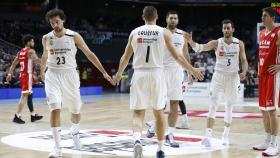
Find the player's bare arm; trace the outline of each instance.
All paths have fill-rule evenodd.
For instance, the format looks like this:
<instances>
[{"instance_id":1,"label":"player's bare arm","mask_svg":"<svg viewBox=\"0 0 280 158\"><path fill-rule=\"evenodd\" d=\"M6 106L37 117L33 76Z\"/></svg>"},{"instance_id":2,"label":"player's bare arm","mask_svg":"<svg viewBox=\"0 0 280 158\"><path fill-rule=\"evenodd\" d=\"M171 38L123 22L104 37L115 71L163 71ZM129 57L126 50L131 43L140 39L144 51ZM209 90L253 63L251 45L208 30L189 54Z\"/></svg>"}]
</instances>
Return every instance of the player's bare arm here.
<instances>
[{"instance_id":1,"label":"player's bare arm","mask_svg":"<svg viewBox=\"0 0 280 158\"><path fill-rule=\"evenodd\" d=\"M268 72L269 70L269 72L274 74L275 73L280 72L280 64L277 64L269 66ZM278 40L277 38L276 44L279 49L280 46L280 38L279 40L280 36L280 32L279 30L277 34L278 36Z\"/></svg>"},{"instance_id":2,"label":"player's bare arm","mask_svg":"<svg viewBox=\"0 0 280 158\"><path fill-rule=\"evenodd\" d=\"M114 84L112 79L108 74L102 65L97 57L88 47L81 35L77 33L74 34L74 39L75 43L77 46L86 56L97 69L103 74L104 78L110 82L112 84Z\"/></svg>"},{"instance_id":3,"label":"player's bare arm","mask_svg":"<svg viewBox=\"0 0 280 158\"><path fill-rule=\"evenodd\" d=\"M185 42L183 48L183 54L184 56L191 65L191 61L189 53L188 44L186 39L184 39ZM188 84L193 84L193 79L191 75L190 76L190 72L188 72L189 76L188 74Z\"/></svg>"},{"instance_id":4,"label":"player's bare arm","mask_svg":"<svg viewBox=\"0 0 280 158\"><path fill-rule=\"evenodd\" d=\"M6 79L8 82L11 81L12 75L16 66L17 66L18 62L18 56L16 56L12 63L12 64L8 72L7 78Z\"/></svg>"},{"instance_id":5,"label":"player's bare arm","mask_svg":"<svg viewBox=\"0 0 280 158\"><path fill-rule=\"evenodd\" d=\"M242 72L238 75L240 76L240 80L243 81L246 77L246 76L248 69L248 64L245 51L245 47L244 42L240 40L239 43L240 50L239 57L240 57Z\"/></svg>"},{"instance_id":6,"label":"player's bare arm","mask_svg":"<svg viewBox=\"0 0 280 158\"><path fill-rule=\"evenodd\" d=\"M203 80L204 76L203 75L199 70L192 67L184 57L177 52L175 47L172 41L172 35L170 31L166 29L164 31L164 38L166 45L167 48L171 54L171 55L176 61L178 63L186 70L190 72L194 77L200 80Z\"/></svg>"},{"instance_id":7,"label":"player's bare arm","mask_svg":"<svg viewBox=\"0 0 280 158\"><path fill-rule=\"evenodd\" d=\"M34 63L39 64L41 63L41 61L36 54L36 53L34 49L32 49L28 52L29 58L31 58Z\"/></svg>"},{"instance_id":8,"label":"player's bare arm","mask_svg":"<svg viewBox=\"0 0 280 158\"><path fill-rule=\"evenodd\" d=\"M218 41L216 40L212 40L205 44L201 44L197 43L192 40L192 31L191 33L185 32L184 35L185 38L188 42L194 51L199 53L200 52L205 51L216 50L218 45Z\"/></svg>"},{"instance_id":9,"label":"player's bare arm","mask_svg":"<svg viewBox=\"0 0 280 158\"><path fill-rule=\"evenodd\" d=\"M128 42L126 46L125 51L122 57L121 57L119 66L118 71L115 78L114 79L115 84L118 84L121 79L122 74L125 69L126 68L133 53L133 49L131 44L132 38L131 34L128 41Z\"/></svg>"},{"instance_id":10,"label":"player's bare arm","mask_svg":"<svg viewBox=\"0 0 280 158\"><path fill-rule=\"evenodd\" d=\"M43 53L41 59L41 67L40 72L41 80L43 81L45 80L45 76L46 64L48 56L48 53L46 49L46 38L47 37L43 36L42 41L43 49Z\"/></svg>"}]
</instances>

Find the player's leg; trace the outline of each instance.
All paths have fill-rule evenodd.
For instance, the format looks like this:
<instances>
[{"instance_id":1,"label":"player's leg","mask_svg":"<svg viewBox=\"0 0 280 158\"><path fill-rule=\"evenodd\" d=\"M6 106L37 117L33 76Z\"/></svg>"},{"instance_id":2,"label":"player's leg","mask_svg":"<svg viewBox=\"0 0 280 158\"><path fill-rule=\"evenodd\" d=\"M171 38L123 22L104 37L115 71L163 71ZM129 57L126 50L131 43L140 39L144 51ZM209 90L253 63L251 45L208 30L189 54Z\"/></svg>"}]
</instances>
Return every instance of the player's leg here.
<instances>
[{"instance_id":1,"label":"player's leg","mask_svg":"<svg viewBox=\"0 0 280 158\"><path fill-rule=\"evenodd\" d=\"M175 126L177 121L178 115L178 109L179 101L177 100L170 100L170 112L168 116L168 129L166 133L166 145L168 145L172 147L177 148L179 147L179 144L174 141L174 134Z\"/></svg>"},{"instance_id":2,"label":"player's leg","mask_svg":"<svg viewBox=\"0 0 280 158\"><path fill-rule=\"evenodd\" d=\"M49 155L50 158L62 157L61 144L61 122L60 117L61 107L61 103L62 95L60 85L57 81L59 78L57 74L58 73L60 73L50 69L46 72L45 85L45 89L47 98L47 102L49 106L50 112L50 124L53 138L54 144L54 148L52 152Z\"/></svg>"},{"instance_id":3,"label":"player's leg","mask_svg":"<svg viewBox=\"0 0 280 158\"><path fill-rule=\"evenodd\" d=\"M182 129L189 129L190 127L189 121L188 120L188 116L186 110L186 106L183 100L180 100L179 103L180 110L182 115L181 116L182 120L181 118L182 122L181 125L180 125L175 128Z\"/></svg>"},{"instance_id":4,"label":"player's leg","mask_svg":"<svg viewBox=\"0 0 280 158\"><path fill-rule=\"evenodd\" d=\"M28 96L27 100L27 104L30 112L31 114L31 122L36 122L34 121L40 120L44 117L40 115L39 115L34 112L33 99L33 93L30 93Z\"/></svg>"},{"instance_id":5,"label":"player's leg","mask_svg":"<svg viewBox=\"0 0 280 158\"><path fill-rule=\"evenodd\" d=\"M201 144L207 147L211 147L211 143L213 128L215 121L216 113L218 106L218 97L224 89L224 85L223 78L224 76L216 72L215 72L212 78L212 79L210 87L210 102L208 114L206 125L205 137L202 141Z\"/></svg>"},{"instance_id":6,"label":"player's leg","mask_svg":"<svg viewBox=\"0 0 280 158\"><path fill-rule=\"evenodd\" d=\"M13 122L20 124L24 124L26 122L21 119L21 114L24 106L27 100L28 93L24 92L26 93L23 92L21 95L17 108L17 111L14 117Z\"/></svg>"},{"instance_id":7,"label":"player's leg","mask_svg":"<svg viewBox=\"0 0 280 158\"><path fill-rule=\"evenodd\" d=\"M164 141L165 133L164 135L165 129L165 124L163 110L158 110L154 109L153 112L155 117L156 123L156 131L158 142L158 146L157 153L156 157L159 158L164 158L165 154L164 153Z\"/></svg>"},{"instance_id":8,"label":"player's leg","mask_svg":"<svg viewBox=\"0 0 280 158\"><path fill-rule=\"evenodd\" d=\"M62 105L68 107L68 108L71 114L71 121L72 125L70 128L70 132L72 137L73 143L73 145L76 150L80 150L82 145L81 146L80 137L80 124L81 116L80 112L82 105L82 103L80 93L80 82L79 77L76 71L77 70L68 70L64 72L63 73L64 77L63 78L63 83L64 83L61 87L63 92L62 99Z\"/></svg>"}]
</instances>

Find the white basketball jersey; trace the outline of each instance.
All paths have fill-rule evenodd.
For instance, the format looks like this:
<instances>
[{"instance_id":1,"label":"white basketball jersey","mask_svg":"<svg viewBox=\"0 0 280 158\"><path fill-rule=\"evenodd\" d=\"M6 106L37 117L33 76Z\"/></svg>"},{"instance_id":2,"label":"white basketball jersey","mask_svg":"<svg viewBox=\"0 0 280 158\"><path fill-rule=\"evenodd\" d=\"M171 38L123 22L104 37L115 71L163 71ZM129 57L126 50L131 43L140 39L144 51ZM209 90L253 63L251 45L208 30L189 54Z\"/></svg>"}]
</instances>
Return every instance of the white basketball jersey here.
<instances>
[{"instance_id":1,"label":"white basketball jersey","mask_svg":"<svg viewBox=\"0 0 280 158\"><path fill-rule=\"evenodd\" d=\"M77 49L75 45L74 36L74 31L67 29L66 30L65 34L61 37L56 37L53 32L53 31L45 35L46 41L46 49L48 52L47 66L48 68L57 69L72 69L77 67L75 55L76 55Z\"/></svg>"},{"instance_id":2,"label":"white basketball jersey","mask_svg":"<svg viewBox=\"0 0 280 158\"><path fill-rule=\"evenodd\" d=\"M183 53L183 49L185 42L183 35L183 31L178 29L176 29L176 32L172 33L172 39L175 46L177 50L178 53L182 55ZM169 51L168 52L167 47L165 53L164 57L164 61L163 62L165 67L180 67L180 66L171 55Z\"/></svg>"},{"instance_id":3,"label":"white basketball jersey","mask_svg":"<svg viewBox=\"0 0 280 158\"><path fill-rule=\"evenodd\" d=\"M216 59L215 70L221 71L224 72L238 72L239 70L239 53L240 49L239 45L239 41L238 39L233 37L233 40L231 44L228 44L224 42L224 38L219 38L218 41L218 45L217 49L215 53L216 55Z\"/></svg>"},{"instance_id":4,"label":"white basketball jersey","mask_svg":"<svg viewBox=\"0 0 280 158\"><path fill-rule=\"evenodd\" d=\"M142 26L137 28L133 30L131 34L132 36L132 47L134 52L133 61L133 67L134 69L143 68L162 68L163 66L163 59L165 48L166 48L163 33L165 28L155 25L144 25Z\"/></svg>"}]
</instances>

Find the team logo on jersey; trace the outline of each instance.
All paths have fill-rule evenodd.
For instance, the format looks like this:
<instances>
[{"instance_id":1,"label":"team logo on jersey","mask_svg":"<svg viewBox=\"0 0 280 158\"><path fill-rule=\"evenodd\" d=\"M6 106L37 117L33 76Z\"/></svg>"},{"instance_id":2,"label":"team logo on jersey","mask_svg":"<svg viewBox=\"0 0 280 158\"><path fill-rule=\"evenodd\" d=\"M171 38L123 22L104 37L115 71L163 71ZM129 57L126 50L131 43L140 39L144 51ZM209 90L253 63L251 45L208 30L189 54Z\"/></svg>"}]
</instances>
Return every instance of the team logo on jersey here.
<instances>
[{"instance_id":1,"label":"team logo on jersey","mask_svg":"<svg viewBox=\"0 0 280 158\"><path fill-rule=\"evenodd\" d=\"M221 51L219 52L219 56L225 56L225 52Z\"/></svg>"},{"instance_id":2,"label":"team logo on jersey","mask_svg":"<svg viewBox=\"0 0 280 158\"><path fill-rule=\"evenodd\" d=\"M55 55L55 49L50 49L50 55Z\"/></svg>"},{"instance_id":3,"label":"team logo on jersey","mask_svg":"<svg viewBox=\"0 0 280 158\"><path fill-rule=\"evenodd\" d=\"M80 131L80 138L82 145L81 150L75 150L73 144L72 137L68 130L62 130L61 135L61 141L62 149L63 153L85 155L106 156L110 157L117 156L123 156L128 157L132 156L133 152L133 148L134 144L132 138L132 134L130 131L116 130L84 130ZM39 132L24 133L7 136L2 138L1 141L6 144L17 147L28 149L51 152L53 148L53 144L52 135L50 131L41 131ZM211 148L205 148L200 145L202 137L188 134L178 134L176 133L174 139L180 144L180 148L176 148L166 147L165 150L166 155L184 155L209 152L217 150L221 150L227 148L227 146L222 145L221 141L212 137L212 144ZM155 156L157 149L157 142L156 138L146 138L142 137L141 141L143 145L143 152L144 156Z\"/></svg>"},{"instance_id":4,"label":"team logo on jersey","mask_svg":"<svg viewBox=\"0 0 280 158\"><path fill-rule=\"evenodd\" d=\"M142 43L142 38L140 37L138 38L137 39L137 43Z\"/></svg>"}]
</instances>

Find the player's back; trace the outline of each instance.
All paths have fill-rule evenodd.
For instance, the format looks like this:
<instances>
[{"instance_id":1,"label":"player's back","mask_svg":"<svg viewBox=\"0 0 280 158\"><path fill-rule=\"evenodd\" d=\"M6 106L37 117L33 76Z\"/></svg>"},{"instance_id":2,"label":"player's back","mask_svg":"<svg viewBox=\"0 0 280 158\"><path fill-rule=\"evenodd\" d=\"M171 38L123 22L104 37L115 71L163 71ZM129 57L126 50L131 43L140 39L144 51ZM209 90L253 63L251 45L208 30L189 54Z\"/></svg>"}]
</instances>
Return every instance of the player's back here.
<instances>
[{"instance_id":1,"label":"player's back","mask_svg":"<svg viewBox=\"0 0 280 158\"><path fill-rule=\"evenodd\" d=\"M21 49L18 53L18 62L20 65L20 72L21 74L25 74L32 73L33 66L32 65L32 59L30 59L28 54L31 49L32 48L25 48Z\"/></svg>"},{"instance_id":2,"label":"player's back","mask_svg":"<svg viewBox=\"0 0 280 158\"><path fill-rule=\"evenodd\" d=\"M148 68L162 68L163 66L164 49L166 48L163 34L165 28L155 25L143 25L133 30L131 34L132 36L132 47L134 52L133 61L133 68L135 69Z\"/></svg>"}]
</instances>

